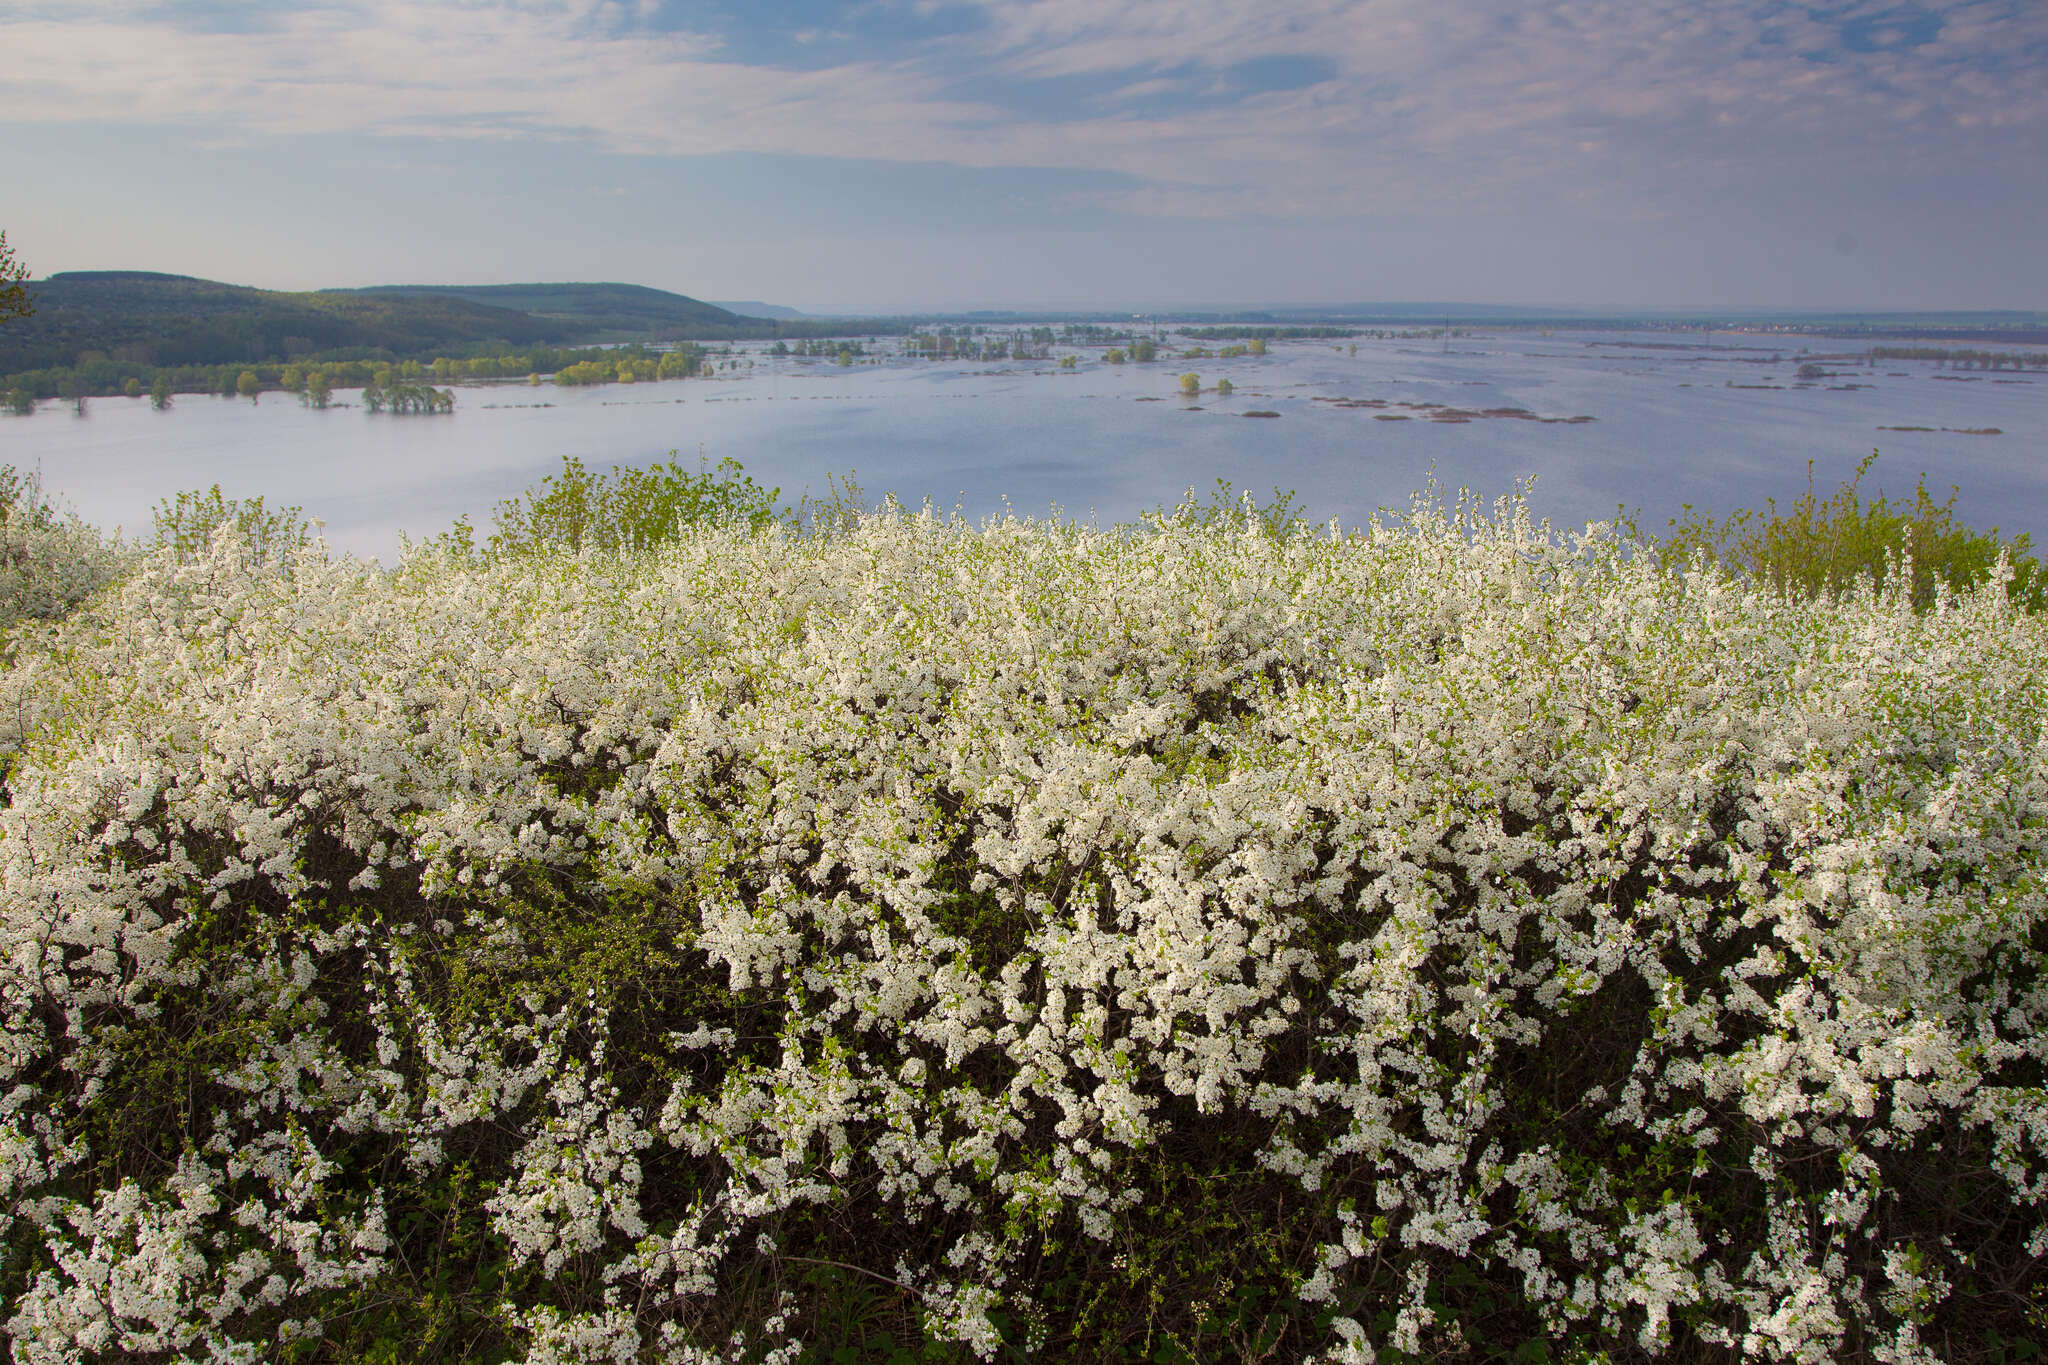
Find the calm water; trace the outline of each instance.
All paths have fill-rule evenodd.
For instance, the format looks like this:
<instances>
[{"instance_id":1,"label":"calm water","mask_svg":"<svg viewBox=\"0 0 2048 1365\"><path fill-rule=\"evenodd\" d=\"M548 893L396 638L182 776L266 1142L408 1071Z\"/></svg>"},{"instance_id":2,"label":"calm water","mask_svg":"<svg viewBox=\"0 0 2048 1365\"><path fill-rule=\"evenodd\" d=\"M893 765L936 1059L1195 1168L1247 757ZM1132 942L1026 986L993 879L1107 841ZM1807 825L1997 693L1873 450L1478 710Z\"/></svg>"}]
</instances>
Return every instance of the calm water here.
<instances>
[{"instance_id":1,"label":"calm water","mask_svg":"<svg viewBox=\"0 0 2048 1365\"><path fill-rule=\"evenodd\" d=\"M1085 349L1076 372L1046 362L940 363L898 358L847 368L738 350L735 376L582 390L506 385L459 388L453 417L371 415L354 406L313 413L281 393L250 402L186 395L161 414L142 399L90 399L84 418L51 401L30 418L0 417L0 462L41 469L46 486L100 526L146 529L158 500L212 484L321 516L335 550L392 561L405 534L431 536L465 513L486 528L492 507L578 456L591 466L731 456L788 500L853 470L864 489L984 516L1004 509L1118 521L1223 477L1259 493L1293 488L1310 515L1358 523L1382 506L1404 507L1429 476L1491 496L1535 475L1534 510L1564 526L1638 506L1653 526L1688 503L1720 511L1800 494L1809 458L1825 495L1875 446L1884 451L1864 491L1907 495L1921 472L1940 493L1957 484L1965 520L2048 539L2048 374L1956 374L1922 363L1885 362L1796 388L1797 345L1723 336L1711 347L1681 336L1641 333L1619 346L1614 335L1482 335L1441 343L1360 341L1356 357L1331 342L1276 342L1269 356L1109 366ZM1581 424L1481 417L1462 422L1430 421L1432 403L1472 412L1516 407L1546 418L1593 417ZM1235 383L1229 399L1205 391L1192 412L1176 391L1179 374ZM1879 431L1882 426L2001 428L2001 435ZM1379 400L1386 407L1338 406L1336 399ZM1244 418L1249 409L1278 410L1279 420Z\"/></svg>"}]
</instances>

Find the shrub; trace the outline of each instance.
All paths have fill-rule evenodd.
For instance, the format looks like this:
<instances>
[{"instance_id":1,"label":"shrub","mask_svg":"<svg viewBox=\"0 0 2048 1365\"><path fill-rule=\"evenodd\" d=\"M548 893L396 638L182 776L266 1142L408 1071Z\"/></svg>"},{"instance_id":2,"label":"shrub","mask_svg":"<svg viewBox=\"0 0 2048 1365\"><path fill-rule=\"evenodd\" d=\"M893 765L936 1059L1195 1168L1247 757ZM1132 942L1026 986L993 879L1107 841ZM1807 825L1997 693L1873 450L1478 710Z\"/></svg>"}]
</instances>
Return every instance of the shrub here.
<instances>
[{"instance_id":1,"label":"shrub","mask_svg":"<svg viewBox=\"0 0 2048 1365\"><path fill-rule=\"evenodd\" d=\"M39 475L0 464L0 635L27 621L50 621L64 616L128 571L132 556L116 542L49 500L43 492Z\"/></svg>"},{"instance_id":2,"label":"shrub","mask_svg":"<svg viewBox=\"0 0 2048 1365\"><path fill-rule=\"evenodd\" d=\"M1875 450L1825 504L1813 491L1811 460L1807 491L1785 513L1770 499L1765 512L1744 509L1720 521L1687 505L1684 518L1670 520L1671 531L1658 547L1670 563L1681 564L1700 553L1735 572L1805 596L1848 593L1858 578L1867 576L1880 586L1910 564L1912 601L1917 610L1930 609L1941 589L1960 595L1991 581L2003 560L2012 573L2006 589L2015 603L2032 612L2048 607L2048 584L2027 533L2002 542L1997 527L1984 533L1956 524L1953 514L1956 490L1946 502L1935 503L1922 477L1911 502L1891 502L1882 497L1866 506L1860 500L1857 487L1878 456ZM1623 517L1625 526L1638 530L1634 517Z\"/></svg>"},{"instance_id":3,"label":"shrub","mask_svg":"<svg viewBox=\"0 0 2048 1365\"><path fill-rule=\"evenodd\" d=\"M562 473L547 477L540 486L499 504L491 547L506 554L566 549L571 555L585 549L603 553L643 551L673 539L693 527L742 526L756 530L773 521L779 489L762 489L734 459L726 458L713 468L686 469L672 461L648 467L615 466L610 475L592 475L578 459L564 456Z\"/></svg>"},{"instance_id":4,"label":"shrub","mask_svg":"<svg viewBox=\"0 0 2048 1365\"><path fill-rule=\"evenodd\" d=\"M0 813L1 1280L12 1359L742 1360L1045 1359L1988 1359L2043 1334L2048 782L2048 625L1987 590L1921 615L1898 586L1801 603L1709 572L1665 573L1609 535L1556 539L1519 509L1421 508L1360 535L1263 533L1222 509L1118 530L882 513L812 538L733 520L633 557L412 557L393 572L306 558L287 576L220 536L191 564L163 556L58 630L42 711Z\"/></svg>"}]
</instances>

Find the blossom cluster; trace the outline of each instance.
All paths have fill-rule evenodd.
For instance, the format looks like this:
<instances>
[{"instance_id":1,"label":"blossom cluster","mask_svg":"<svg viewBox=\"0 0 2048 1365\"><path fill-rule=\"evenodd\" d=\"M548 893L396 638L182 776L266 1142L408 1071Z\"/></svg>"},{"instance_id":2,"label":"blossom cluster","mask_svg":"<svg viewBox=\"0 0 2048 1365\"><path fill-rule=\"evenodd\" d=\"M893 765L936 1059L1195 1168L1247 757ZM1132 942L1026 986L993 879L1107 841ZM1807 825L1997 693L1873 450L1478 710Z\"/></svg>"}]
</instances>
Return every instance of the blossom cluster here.
<instances>
[{"instance_id":1,"label":"blossom cluster","mask_svg":"<svg viewBox=\"0 0 2048 1365\"><path fill-rule=\"evenodd\" d=\"M33 488L27 505L0 506L0 632L25 623L59 619L133 568L133 552L76 517L39 502ZM11 468L0 467L0 493L12 474Z\"/></svg>"},{"instance_id":2,"label":"blossom cluster","mask_svg":"<svg viewBox=\"0 0 2048 1365\"><path fill-rule=\"evenodd\" d=\"M777 527L705 529L636 556L417 554L388 572L307 551L259 557L225 528L205 553L156 556L0 678L13 769L0 829L0 1313L15 1361L269 1359L347 1331L454 1244L480 1266L460 1305L529 1362L788 1360L823 1342L800 1275L828 1266L885 1291L970 1356L1082 1354L1045 1267L1142 1259L1149 1220L1231 1160L1294 1358L1399 1359L1519 1331L1627 1359L1707 1352L1780 1362L1941 1360L1984 1323L2022 1335L2048 1253L2047 627L1990 588L1920 613L1897 591L1804 602L1658 564L1600 526L1561 536L1509 501L1486 513L1431 504L1350 535L1221 519L1109 530L1008 518L977 526L891 508L815 537ZM1177 1283L1187 1301L1236 1290Z\"/></svg>"}]
</instances>

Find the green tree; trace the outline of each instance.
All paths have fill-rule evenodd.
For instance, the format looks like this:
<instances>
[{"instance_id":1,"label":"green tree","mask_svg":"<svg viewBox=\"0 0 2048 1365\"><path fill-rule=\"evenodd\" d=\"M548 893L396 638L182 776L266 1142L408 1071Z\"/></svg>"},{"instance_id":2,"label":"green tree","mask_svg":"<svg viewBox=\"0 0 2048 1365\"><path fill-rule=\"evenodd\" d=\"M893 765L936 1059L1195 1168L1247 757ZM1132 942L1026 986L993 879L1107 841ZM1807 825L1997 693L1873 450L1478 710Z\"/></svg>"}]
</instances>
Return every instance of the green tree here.
<instances>
[{"instance_id":1,"label":"green tree","mask_svg":"<svg viewBox=\"0 0 2048 1365\"><path fill-rule=\"evenodd\" d=\"M1182 394L1191 397L1200 393L1201 383L1199 374L1191 372L1180 376L1179 387Z\"/></svg>"},{"instance_id":2,"label":"green tree","mask_svg":"<svg viewBox=\"0 0 2048 1365\"><path fill-rule=\"evenodd\" d=\"M1234 392L1234 384L1229 378L1223 378L1218 381L1216 391L1219 396L1228 396Z\"/></svg>"},{"instance_id":3,"label":"green tree","mask_svg":"<svg viewBox=\"0 0 2048 1365\"><path fill-rule=\"evenodd\" d=\"M19 416L33 415L36 399L34 393L26 388L16 387L6 394L6 405L13 414Z\"/></svg>"},{"instance_id":4,"label":"green tree","mask_svg":"<svg viewBox=\"0 0 2048 1365\"><path fill-rule=\"evenodd\" d=\"M256 401L262 386L257 375L252 370L242 370L235 383L236 391L242 396L250 398L252 402Z\"/></svg>"},{"instance_id":5,"label":"green tree","mask_svg":"<svg viewBox=\"0 0 2048 1365\"><path fill-rule=\"evenodd\" d=\"M160 411L167 409L171 404L173 391L171 381L167 374L159 373L154 380L150 392L150 399L153 409Z\"/></svg>"},{"instance_id":6,"label":"green tree","mask_svg":"<svg viewBox=\"0 0 2048 1365\"><path fill-rule=\"evenodd\" d=\"M84 379L74 372L66 376L60 387L60 394L63 399L72 403L78 415L83 416L87 410L88 387Z\"/></svg>"},{"instance_id":7,"label":"green tree","mask_svg":"<svg viewBox=\"0 0 2048 1365\"><path fill-rule=\"evenodd\" d=\"M1141 363L1149 363L1157 358L1157 347L1155 341L1148 339L1139 339L1131 348L1132 359Z\"/></svg>"},{"instance_id":8,"label":"green tree","mask_svg":"<svg viewBox=\"0 0 2048 1365\"><path fill-rule=\"evenodd\" d=\"M129 377L123 384L122 391L124 396L132 398L140 397L142 392L140 380L134 377Z\"/></svg>"},{"instance_id":9,"label":"green tree","mask_svg":"<svg viewBox=\"0 0 2048 1365\"><path fill-rule=\"evenodd\" d=\"M328 374L324 367L315 367L307 373L303 401L310 407L316 410L325 410L331 402L332 384Z\"/></svg>"},{"instance_id":10,"label":"green tree","mask_svg":"<svg viewBox=\"0 0 2048 1365\"><path fill-rule=\"evenodd\" d=\"M28 267L18 259L7 244L4 230L0 232L0 323L17 318L24 318L34 315L33 300L24 283L29 277Z\"/></svg>"}]
</instances>

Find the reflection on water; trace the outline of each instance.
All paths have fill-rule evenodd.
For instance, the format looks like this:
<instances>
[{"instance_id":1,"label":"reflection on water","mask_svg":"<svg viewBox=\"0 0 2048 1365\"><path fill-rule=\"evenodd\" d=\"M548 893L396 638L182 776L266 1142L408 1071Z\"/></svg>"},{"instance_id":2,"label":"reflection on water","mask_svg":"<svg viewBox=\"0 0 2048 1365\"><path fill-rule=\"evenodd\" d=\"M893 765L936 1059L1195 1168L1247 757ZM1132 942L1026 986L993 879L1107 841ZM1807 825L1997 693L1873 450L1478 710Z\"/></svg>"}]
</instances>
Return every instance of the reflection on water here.
<instances>
[{"instance_id":1,"label":"reflection on water","mask_svg":"<svg viewBox=\"0 0 2048 1365\"><path fill-rule=\"evenodd\" d=\"M314 413L281 393L249 401L183 395L163 414L139 399L92 399L82 419L53 401L31 418L0 418L0 462L42 469L46 485L98 525L145 529L156 501L211 483L321 516L336 550L392 560L402 535L433 535L463 514L486 526L491 507L578 456L590 465L732 457L790 500L852 470L865 489L980 517L1005 510L1117 521L1223 479L1258 492L1293 488L1310 515L1358 524L1384 505L1402 509L1430 476L1492 497L1535 475L1534 510L1565 526L1638 506L1653 526L1688 503L1720 511L1799 495L1810 459L1826 493L1874 446L1885 451L1864 491L1903 495L1922 471L1940 493L1957 484L1965 520L2048 539L2048 375L2010 375L1971 384L1922 363L1885 362L1802 384L1797 349L1673 338L1625 346L1604 335L1463 337L1449 353L1411 342L1275 342L1268 356L1104 366L1094 350L1064 372L1055 362L961 363L899 359L847 368L738 352L753 368L714 378L585 389L484 386L459 389L454 417L376 417L349 406ZM1205 391L1185 402L1178 377L1194 371ZM1242 421L1248 411L1278 411L1280 420Z\"/></svg>"}]
</instances>

